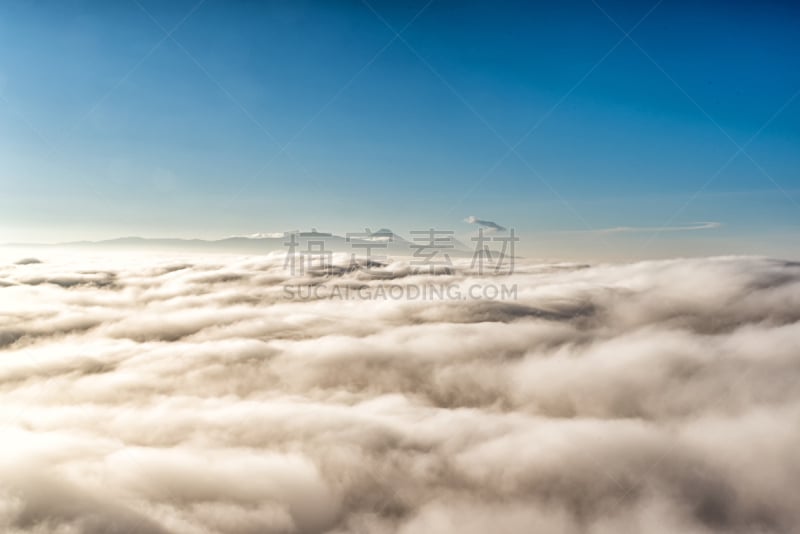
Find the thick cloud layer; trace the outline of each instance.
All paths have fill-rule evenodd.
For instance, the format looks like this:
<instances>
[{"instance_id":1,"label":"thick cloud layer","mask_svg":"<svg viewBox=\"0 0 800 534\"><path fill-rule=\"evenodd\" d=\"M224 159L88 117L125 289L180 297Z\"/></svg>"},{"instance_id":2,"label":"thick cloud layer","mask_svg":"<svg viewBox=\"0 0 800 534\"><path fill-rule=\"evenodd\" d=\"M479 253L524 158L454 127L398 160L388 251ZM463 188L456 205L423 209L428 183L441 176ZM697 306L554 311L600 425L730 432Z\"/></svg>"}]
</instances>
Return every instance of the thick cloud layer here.
<instances>
[{"instance_id":1,"label":"thick cloud layer","mask_svg":"<svg viewBox=\"0 0 800 534\"><path fill-rule=\"evenodd\" d=\"M233 257L158 259L123 257L104 259L14 258L0 267L0 528L9 533L445 533L789 533L800 523L800 265L758 258L724 258L652 262L615 266L519 264L515 275L477 278L458 268L439 275L420 274L399 261L371 274L342 268L332 276L289 277L281 257ZM516 299L366 299L310 298L297 287L378 289L389 284L406 288L449 283L463 289L479 284L517 285Z\"/></svg>"}]
</instances>

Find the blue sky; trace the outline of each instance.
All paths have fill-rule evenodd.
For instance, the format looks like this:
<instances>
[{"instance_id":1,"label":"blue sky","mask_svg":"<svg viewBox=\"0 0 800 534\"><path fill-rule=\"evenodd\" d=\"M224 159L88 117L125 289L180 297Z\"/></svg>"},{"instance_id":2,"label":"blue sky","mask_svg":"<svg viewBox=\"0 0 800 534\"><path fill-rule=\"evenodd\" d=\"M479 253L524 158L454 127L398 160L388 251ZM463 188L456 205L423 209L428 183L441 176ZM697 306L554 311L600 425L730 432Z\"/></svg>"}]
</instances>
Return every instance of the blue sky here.
<instances>
[{"instance_id":1,"label":"blue sky","mask_svg":"<svg viewBox=\"0 0 800 534\"><path fill-rule=\"evenodd\" d=\"M316 226L340 233L387 226L400 233L429 226L471 232L463 218L472 215L518 229L530 253L558 257L747 253L798 257L800 221L800 40L797 35L800 9L789 2L622 2L582 0L553 3L517 2L301 2L116 0L112 2L4 0L0 6L0 242L100 239L129 235L211 238Z\"/></svg>"}]
</instances>

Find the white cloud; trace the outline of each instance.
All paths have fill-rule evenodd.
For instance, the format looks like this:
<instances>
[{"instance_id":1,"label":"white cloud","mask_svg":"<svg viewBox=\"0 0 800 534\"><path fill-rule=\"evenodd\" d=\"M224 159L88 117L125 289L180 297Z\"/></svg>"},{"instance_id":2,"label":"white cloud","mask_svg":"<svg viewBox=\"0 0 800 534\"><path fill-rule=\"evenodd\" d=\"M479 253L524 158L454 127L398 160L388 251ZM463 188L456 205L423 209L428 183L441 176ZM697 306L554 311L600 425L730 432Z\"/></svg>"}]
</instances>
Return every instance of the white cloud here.
<instances>
[{"instance_id":1,"label":"white cloud","mask_svg":"<svg viewBox=\"0 0 800 534\"><path fill-rule=\"evenodd\" d=\"M260 232L258 233L249 234L243 235L235 235L230 237L239 238L257 239L278 238L284 238L286 234L283 232Z\"/></svg>"},{"instance_id":2,"label":"white cloud","mask_svg":"<svg viewBox=\"0 0 800 534\"><path fill-rule=\"evenodd\" d=\"M518 285L518 300L388 301L286 300L282 284L320 283L320 278L293 278L284 271L281 254L258 257L40 257L43 263L0 264L0 527L8 533L102 533L116 531L181 534L290 532L461 533L505 532L626 533L791 532L800 521L795 499L800 461L800 390L800 265L775 260L731 257L598 266L518 264L517 274L482 280ZM391 284L453 283L465 287L481 281L457 267L445 276L416 273L406 265L390 264ZM354 270L322 283L375 286L386 282Z\"/></svg>"}]
</instances>

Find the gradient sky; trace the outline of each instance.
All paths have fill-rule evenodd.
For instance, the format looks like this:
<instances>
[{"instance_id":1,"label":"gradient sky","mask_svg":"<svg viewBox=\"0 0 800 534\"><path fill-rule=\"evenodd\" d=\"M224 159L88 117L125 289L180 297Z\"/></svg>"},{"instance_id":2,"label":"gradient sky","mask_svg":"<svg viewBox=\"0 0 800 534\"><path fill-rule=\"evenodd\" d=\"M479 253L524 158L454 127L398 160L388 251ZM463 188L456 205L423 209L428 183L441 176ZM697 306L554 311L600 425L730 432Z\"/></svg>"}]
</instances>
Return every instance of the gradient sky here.
<instances>
[{"instance_id":1,"label":"gradient sky","mask_svg":"<svg viewBox=\"0 0 800 534\"><path fill-rule=\"evenodd\" d=\"M311 227L342 233L389 226L399 233L431 227L471 232L463 218L472 215L518 229L530 253L562 257L742 253L800 257L800 8L790 2L631 2L582 0L558 2L302 2L113 0L0 0L0 242L100 239L130 235L210 238Z\"/></svg>"}]
</instances>

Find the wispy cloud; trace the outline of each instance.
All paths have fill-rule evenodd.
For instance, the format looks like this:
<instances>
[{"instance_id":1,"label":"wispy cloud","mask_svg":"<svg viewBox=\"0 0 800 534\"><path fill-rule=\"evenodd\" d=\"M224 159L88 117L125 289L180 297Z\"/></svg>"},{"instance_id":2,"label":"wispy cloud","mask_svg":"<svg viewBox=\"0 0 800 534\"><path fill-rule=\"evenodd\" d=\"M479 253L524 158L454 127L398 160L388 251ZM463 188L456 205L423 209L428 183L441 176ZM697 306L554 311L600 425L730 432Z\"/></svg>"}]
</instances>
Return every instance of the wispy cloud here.
<instances>
[{"instance_id":1,"label":"wispy cloud","mask_svg":"<svg viewBox=\"0 0 800 534\"><path fill-rule=\"evenodd\" d=\"M586 232L607 234L624 233L664 232L680 232L706 230L715 229L721 227L723 223L712 221L707 222L698 222L685 225L673 226L664 226L660 227L654 226L623 226L590 230L581 232Z\"/></svg>"}]
</instances>

